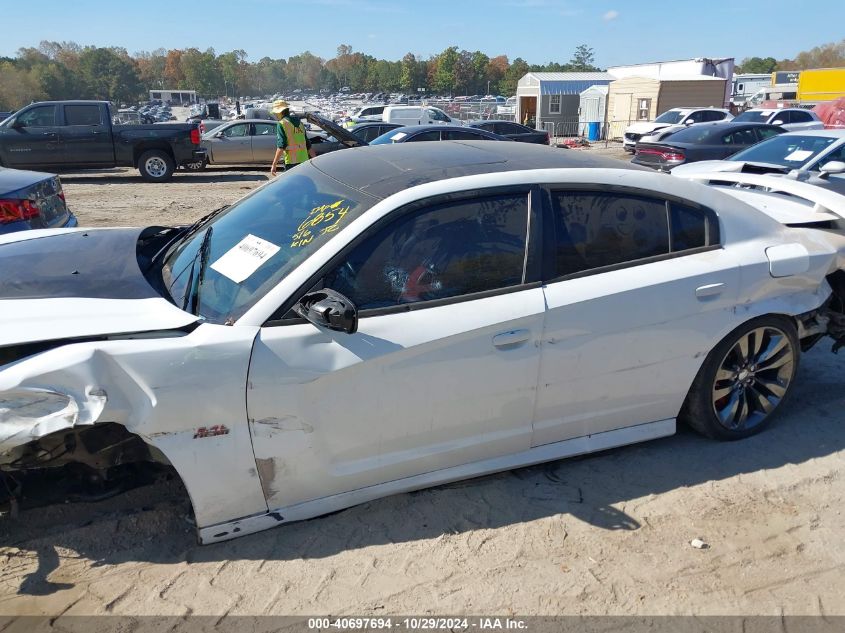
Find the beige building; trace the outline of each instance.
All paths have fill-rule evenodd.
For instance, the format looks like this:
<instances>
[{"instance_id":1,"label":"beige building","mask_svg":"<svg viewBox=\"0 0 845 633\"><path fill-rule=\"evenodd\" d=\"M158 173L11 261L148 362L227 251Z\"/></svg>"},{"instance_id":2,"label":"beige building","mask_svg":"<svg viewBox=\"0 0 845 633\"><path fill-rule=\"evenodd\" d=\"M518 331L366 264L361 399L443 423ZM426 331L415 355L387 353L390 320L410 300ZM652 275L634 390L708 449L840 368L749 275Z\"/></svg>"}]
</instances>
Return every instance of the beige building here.
<instances>
[{"instance_id":1,"label":"beige building","mask_svg":"<svg viewBox=\"0 0 845 633\"><path fill-rule=\"evenodd\" d=\"M609 84L607 108L609 139L621 138L625 128L635 121L651 121L668 110L679 107L723 107L727 80L722 78L696 75L685 77L668 77L660 79L633 76L615 80Z\"/></svg>"}]
</instances>

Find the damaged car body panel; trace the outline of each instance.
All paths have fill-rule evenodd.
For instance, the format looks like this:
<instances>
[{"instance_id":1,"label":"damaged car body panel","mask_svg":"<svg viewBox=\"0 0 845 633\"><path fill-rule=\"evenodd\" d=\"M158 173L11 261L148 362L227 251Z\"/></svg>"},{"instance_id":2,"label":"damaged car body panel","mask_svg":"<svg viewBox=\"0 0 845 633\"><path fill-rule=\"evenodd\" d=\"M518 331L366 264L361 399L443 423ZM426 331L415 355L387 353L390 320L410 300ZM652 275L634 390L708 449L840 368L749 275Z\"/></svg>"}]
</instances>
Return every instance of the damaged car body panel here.
<instances>
[{"instance_id":1,"label":"damaged car body panel","mask_svg":"<svg viewBox=\"0 0 845 633\"><path fill-rule=\"evenodd\" d=\"M189 492L198 524L206 525L267 510L256 470L246 418L244 394L249 356L256 330L248 327L235 328L205 324L185 336L154 339L101 341L66 345L17 362L0 370L0 467L19 459L23 447L40 438L115 422L161 453L176 470ZM214 435L197 432L212 427L225 428L227 432ZM209 376L220 376L211 387Z\"/></svg>"},{"instance_id":2,"label":"damaged car body panel","mask_svg":"<svg viewBox=\"0 0 845 633\"><path fill-rule=\"evenodd\" d=\"M145 459L174 467L192 500L200 541L209 543L312 517L390 494L673 434L697 377L714 348L744 324L773 315L795 328L805 349L827 335L845 341L845 197L818 197L809 184L793 183L788 198L747 180L738 188L704 185L610 161L529 145L496 149L494 144L445 142L355 149L315 158L184 233L134 229L66 233L51 246L49 233L28 243L46 263L28 274L25 242L0 244L0 259L14 264L13 282L0 290L0 329L0 472L57 468L76 462L98 471ZM542 252L565 233L550 198L557 191L612 194L611 204L578 201L578 213L596 218L583 235L615 234L617 251L631 246L649 208L641 200L656 197L668 252L563 276L550 269L559 260ZM672 238L673 205L682 204L685 217L700 220L684 245ZM77 254L89 242L115 259L114 271L99 270L95 254ZM642 379L648 372L667 378L658 388ZM487 288L484 275L514 270Z\"/></svg>"}]
</instances>

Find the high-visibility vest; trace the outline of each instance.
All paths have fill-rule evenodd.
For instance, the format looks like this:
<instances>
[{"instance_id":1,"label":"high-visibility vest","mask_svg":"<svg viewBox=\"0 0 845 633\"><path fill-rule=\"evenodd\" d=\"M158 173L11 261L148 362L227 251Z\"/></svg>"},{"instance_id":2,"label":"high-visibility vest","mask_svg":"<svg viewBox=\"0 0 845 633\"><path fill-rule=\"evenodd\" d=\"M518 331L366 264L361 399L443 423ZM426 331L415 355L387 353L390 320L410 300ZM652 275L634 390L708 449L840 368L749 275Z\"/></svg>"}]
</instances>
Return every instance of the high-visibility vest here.
<instances>
[{"instance_id":1,"label":"high-visibility vest","mask_svg":"<svg viewBox=\"0 0 845 633\"><path fill-rule=\"evenodd\" d=\"M286 165L293 165L303 163L309 159L307 148L306 134L302 126L294 126L288 117L284 117L279 122L284 131L287 142L287 146L284 149L284 157Z\"/></svg>"}]
</instances>

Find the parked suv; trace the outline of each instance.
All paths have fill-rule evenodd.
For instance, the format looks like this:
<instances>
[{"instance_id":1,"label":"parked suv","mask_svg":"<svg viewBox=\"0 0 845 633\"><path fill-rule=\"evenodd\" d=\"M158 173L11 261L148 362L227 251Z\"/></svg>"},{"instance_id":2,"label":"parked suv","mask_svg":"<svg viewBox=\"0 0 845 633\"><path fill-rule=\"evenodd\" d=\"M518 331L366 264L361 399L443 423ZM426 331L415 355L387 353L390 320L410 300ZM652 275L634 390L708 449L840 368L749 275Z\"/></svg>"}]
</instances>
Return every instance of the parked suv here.
<instances>
[{"instance_id":1,"label":"parked suv","mask_svg":"<svg viewBox=\"0 0 845 633\"><path fill-rule=\"evenodd\" d=\"M780 126L787 130L792 131L816 129L824 129L824 124L815 112L800 108L755 108L746 111L737 116L735 120L739 122L758 123L766 123Z\"/></svg>"},{"instance_id":2,"label":"parked suv","mask_svg":"<svg viewBox=\"0 0 845 633\"><path fill-rule=\"evenodd\" d=\"M688 125L700 123L732 120L733 116L728 110L709 107L690 107L688 108L675 108L668 110L659 116L653 121L643 121L634 123L625 130L623 138L623 146L625 150L633 153L636 145L643 136L649 135L661 129L676 125Z\"/></svg>"}]
</instances>

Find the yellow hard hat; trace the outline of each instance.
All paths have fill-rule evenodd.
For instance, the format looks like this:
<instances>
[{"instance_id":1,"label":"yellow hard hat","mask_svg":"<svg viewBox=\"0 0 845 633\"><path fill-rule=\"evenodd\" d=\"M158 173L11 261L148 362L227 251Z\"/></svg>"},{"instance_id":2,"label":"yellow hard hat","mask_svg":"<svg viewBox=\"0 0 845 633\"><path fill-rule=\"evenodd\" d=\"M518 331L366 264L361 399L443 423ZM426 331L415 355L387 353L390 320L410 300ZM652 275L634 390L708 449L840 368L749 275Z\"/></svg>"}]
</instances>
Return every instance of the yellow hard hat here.
<instances>
[{"instance_id":1,"label":"yellow hard hat","mask_svg":"<svg viewBox=\"0 0 845 633\"><path fill-rule=\"evenodd\" d=\"M272 105L271 112L274 114L280 114L284 111L289 109L289 105L287 101L281 100L276 100Z\"/></svg>"}]
</instances>

